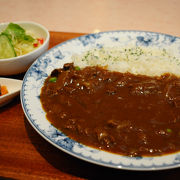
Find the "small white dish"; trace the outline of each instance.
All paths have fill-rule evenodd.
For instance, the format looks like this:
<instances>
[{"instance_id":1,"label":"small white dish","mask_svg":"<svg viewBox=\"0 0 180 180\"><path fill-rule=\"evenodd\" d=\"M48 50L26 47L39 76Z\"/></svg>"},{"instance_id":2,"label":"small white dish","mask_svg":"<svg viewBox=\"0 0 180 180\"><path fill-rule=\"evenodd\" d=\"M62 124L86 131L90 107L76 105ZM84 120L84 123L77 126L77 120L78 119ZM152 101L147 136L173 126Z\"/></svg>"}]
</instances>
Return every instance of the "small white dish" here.
<instances>
[{"instance_id":1,"label":"small white dish","mask_svg":"<svg viewBox=\"0 0 180 180\"><path fill-rule=\"evenodd\" d=\"M8 91L8 93L4 95L0 96L0 107L4 106L5 105L10 102L13 98L19 94L22 84L22 82L23 81L14 79L6 78L0 78L0 85L3 85L7 87Z\"/></svg>"},{"instance_id":2,"label":"small white dish","mask_svg":"<svg viewBox=\"0 0 180 180\"><path fill-rule=\"evenodd\" d=\"M25 72L34 61L42 54L48 49L49 45L49 40L50 36L48 30L43 26L37 23L28 21L20 21L16 22L12 22L18 24L25 29L25 30L30 31L36 36L44 39L44 43L35 50L29 53L24 55L11 58L4 59L0 59L0 75L10 75L17 74ZM8 26L9 22L5 23L1 23L0 26L0 32L2 31Z\"/></svg>"}]
</instances>

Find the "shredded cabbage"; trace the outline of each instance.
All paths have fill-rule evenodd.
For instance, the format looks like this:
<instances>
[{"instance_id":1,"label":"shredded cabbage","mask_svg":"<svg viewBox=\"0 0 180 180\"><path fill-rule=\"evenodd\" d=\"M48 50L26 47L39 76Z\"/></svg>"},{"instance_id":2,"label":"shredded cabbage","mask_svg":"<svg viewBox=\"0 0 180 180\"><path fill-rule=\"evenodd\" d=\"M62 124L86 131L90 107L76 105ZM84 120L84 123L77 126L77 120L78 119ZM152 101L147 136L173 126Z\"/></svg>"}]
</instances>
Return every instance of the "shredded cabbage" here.
<instances>
[{"instance_id":1,"label":"shredded cabbage","mask_svg":"<svg viewBox=\"0 0 180 180\"><path fill-rule=\"evenodd\" d=\"M13 44L14 45L14 49L16 53L17 56L23 55L28 53L34 50L35 49L37 48L33 46L34 42L34 40L32 44L32 42L28 42L20 41L15 40Z\"/></svg>"},{"instance_id":2,"label":"shredded cabbage","mask_svg":"<svg viewBox=\"0 0 180 180\"><path fill-rule=\"evenodd\" d=\"M9 38L10 42L12 45L16 54L16 56L20 56L28 53L34 50L38 47L43 43L43 41L39 41L39 38L35 37L32 33L31 36L29 32L27 35L27 32L22 27L17 24L11 23L9 23L7 27L1 34L3 34L7 36Z\"/></svg>"}]
</instances>

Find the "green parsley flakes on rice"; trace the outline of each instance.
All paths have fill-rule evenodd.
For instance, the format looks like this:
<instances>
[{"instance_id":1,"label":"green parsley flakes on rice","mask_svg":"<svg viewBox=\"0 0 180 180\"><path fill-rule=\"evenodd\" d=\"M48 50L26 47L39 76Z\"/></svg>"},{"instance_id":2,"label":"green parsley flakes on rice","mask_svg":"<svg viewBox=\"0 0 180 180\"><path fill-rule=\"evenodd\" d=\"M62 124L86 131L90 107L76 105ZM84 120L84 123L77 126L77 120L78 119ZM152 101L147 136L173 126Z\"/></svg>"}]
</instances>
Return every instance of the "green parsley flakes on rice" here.
<instances>
[{"instance_id":1,"label":"green parsley flakes on rice","mask_svg":"<svg viewBox=\"0 0 180 180\"><path fill-rule=\"evenodd\" d=\"M165 49L157 49L153 48L137 47L121 48L113 47L115 48L110 48L92 49L86 52L85 52L81 55L74 55L72 58L75 66L80 66L78 67L83 68L87 66L101 66L107 68L108 70L121 72L123 73L128 72L134 74L138 74L152 76L159 76L165 73L171 73L177 76L180 76L180 60Z\"/></svg>"}]
</instances>

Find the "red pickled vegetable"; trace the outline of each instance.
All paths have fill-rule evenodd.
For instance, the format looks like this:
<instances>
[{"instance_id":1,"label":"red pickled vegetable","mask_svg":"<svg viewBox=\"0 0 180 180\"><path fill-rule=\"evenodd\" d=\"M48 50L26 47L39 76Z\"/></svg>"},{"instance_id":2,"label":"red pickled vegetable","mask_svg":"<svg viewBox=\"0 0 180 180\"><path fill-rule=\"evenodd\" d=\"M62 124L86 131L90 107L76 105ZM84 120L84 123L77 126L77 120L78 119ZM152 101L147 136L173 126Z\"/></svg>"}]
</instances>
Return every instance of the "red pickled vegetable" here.
<instances>
[{"instance_id":1,"label":"red pickled vegetable","mask_svg":"<svg viewBox=\"0 0 180 180\"><path fill-rule=\"evenodd\" d=\"M43 44L44 40L43 38L37 38L37 39L39 43L39 44Z\"/></svg>"},{"instance_id":2,"label":"red pickled vegetable","mask_svg":"<svg viewBox=\"0 0 180 180\"><path fill-rule=\"evenodd\" d=\"M38 43L34 43L33 45L34 47L38 47Z\"/></svg>"},{"instance_id":3,"label":"red pickled vegetable","mask_svg":"<svg viewBox=\"0 0 180 180\"><path fill-rule=\"evenodd\" d=\"M8 91L6 86L0 86L0 96L3 95L7 94L8 92Z\"/></svg>"}]
</instances>

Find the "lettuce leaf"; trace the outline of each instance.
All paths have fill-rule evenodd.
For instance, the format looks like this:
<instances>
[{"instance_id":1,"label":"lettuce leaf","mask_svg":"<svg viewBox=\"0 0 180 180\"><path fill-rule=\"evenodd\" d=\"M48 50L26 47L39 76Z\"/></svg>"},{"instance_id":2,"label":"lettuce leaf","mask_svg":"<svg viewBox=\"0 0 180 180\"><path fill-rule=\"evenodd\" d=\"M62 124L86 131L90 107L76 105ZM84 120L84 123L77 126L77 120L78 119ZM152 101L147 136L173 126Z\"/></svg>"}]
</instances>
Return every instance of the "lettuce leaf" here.
<instances>
[{"instance_id":1,"label":"lettuce leaf","mask_svg":"<svg viewBox=\"0 0 180 180\"><path fill-rule=\"evenodd\" d=\"M35 39L31 36L26 34L25 30L17 24L11 23L10 22L6 29L1 33L4 34L7 36L8 36L9 40L10 38L11 40L13 43L13 44L17 42L18 41L22 41L33 42L34 40Z\"/></svg>"}]
</instances>

